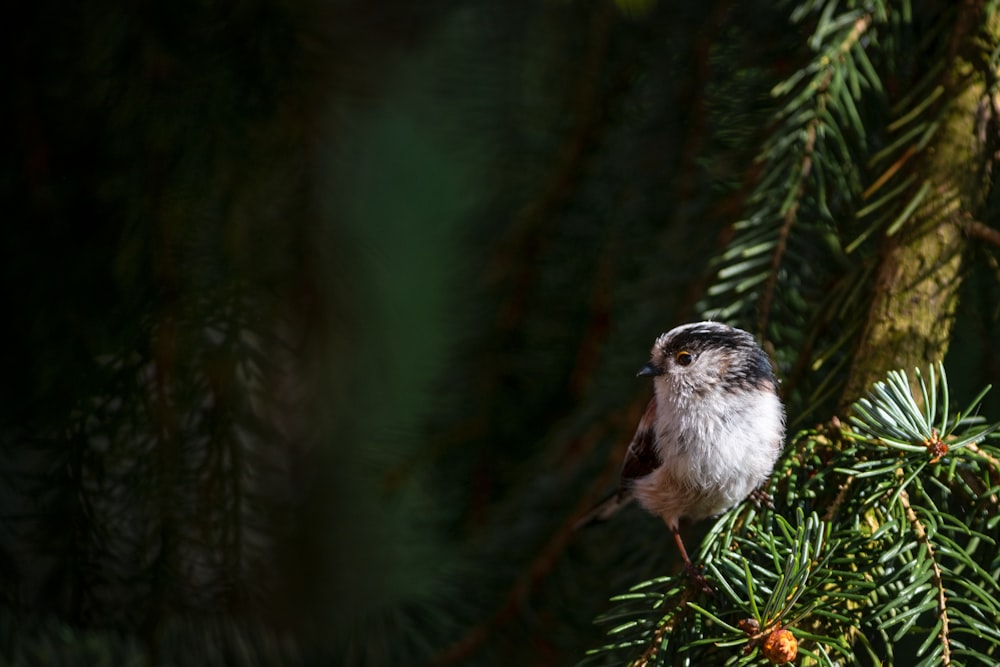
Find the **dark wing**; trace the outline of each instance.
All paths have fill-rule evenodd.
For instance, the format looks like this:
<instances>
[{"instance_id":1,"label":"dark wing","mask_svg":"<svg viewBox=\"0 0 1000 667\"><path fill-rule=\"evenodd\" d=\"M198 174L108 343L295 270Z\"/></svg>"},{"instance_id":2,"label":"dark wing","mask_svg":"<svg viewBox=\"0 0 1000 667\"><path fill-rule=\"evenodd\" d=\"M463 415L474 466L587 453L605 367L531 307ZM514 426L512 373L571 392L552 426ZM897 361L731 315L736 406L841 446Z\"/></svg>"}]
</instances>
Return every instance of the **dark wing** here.
<instances>
[{"instance_id":1,"label":"dark wing","mask_svg":"<svg viewBox=\"0 0 1000 667\"><path fill-rule=\"evenodd\" d=\"M635 434L628 448L623 465L619 490L577 521L575 528L578 529L594 523L606 521L622 507L631 502L630 483L634 479L645 476L661 464L655 445L656 402L654 397L648 405Z\"/></svg>"},{"instance_id":2,"label":"dark wing","mask_svg":"<svg viewBox=\"0 0 1000 667\"><path fill-rule=\"evenodd\" d=\"M655 396L650 401L640 421L636 432L628 448L623 464L621 475L621 485L620 494L626 493L632 480L642 477L647 475L662 464L655 445L656 401Z\"/></svg>"}]
</instances>

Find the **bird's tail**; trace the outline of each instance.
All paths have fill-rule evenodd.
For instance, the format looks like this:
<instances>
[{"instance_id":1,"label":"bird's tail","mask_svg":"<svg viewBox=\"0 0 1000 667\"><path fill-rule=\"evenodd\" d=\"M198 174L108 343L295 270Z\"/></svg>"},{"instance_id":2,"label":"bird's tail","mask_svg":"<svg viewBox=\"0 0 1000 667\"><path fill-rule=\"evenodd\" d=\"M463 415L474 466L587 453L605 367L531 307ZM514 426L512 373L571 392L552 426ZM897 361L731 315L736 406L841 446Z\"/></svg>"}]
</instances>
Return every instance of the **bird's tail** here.
<instances>
[{"instance_id":1,"label":"bird's tail","mask_svg":"<svg viewBox=\"0 0 1000 667\"><path fill-rule=\"evenodd\" d=\"M608 520L622 508L626 506L632 502L633 497L630 493L618 491L613 494L604 500L591 510L580 518L574 525L574 530L578 530L591 525L604 522Z\"/></svg>"}]
</instances>

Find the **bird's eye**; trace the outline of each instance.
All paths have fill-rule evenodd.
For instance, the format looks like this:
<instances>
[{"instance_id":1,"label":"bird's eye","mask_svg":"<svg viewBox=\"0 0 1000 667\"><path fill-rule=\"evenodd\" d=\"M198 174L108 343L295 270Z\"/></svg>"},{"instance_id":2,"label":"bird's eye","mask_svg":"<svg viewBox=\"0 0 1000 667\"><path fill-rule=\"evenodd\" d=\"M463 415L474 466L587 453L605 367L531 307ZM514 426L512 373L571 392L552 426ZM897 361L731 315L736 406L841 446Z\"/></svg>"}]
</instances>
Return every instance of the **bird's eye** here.
<instances>
[{"instance_id":1,"label":"bird's eye","mask_svg":"<svg viewBox=\"0 0 1000 667\"><path fill-rule=\"evenodd\" d=\"M680 351L675 354L675 358L676 362L682 366L686 366L690 364L693 360L692 354L687 351Z\"/></svg>"}]
</instances>

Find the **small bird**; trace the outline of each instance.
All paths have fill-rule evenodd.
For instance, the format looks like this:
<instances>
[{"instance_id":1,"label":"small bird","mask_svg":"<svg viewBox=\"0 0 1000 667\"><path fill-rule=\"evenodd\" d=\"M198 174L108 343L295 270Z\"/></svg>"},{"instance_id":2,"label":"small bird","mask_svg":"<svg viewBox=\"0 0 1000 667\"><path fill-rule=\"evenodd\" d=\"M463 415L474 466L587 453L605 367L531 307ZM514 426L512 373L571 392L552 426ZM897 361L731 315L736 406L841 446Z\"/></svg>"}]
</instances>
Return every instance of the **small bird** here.
<instances>
[{"instance_id":1,"label":"small bird","mask_svg":"<svg viewBox=\"0 0 1000 667\"><path fill-rule=\"evenodd\" d=\"M593 511L582 523L605 519L634 498L647 511L662 518L673 535L689 574L701 579L690 560L678 530L679 519L697 520L719 514L745 499L769 477L783 445L785 417L772 367L767 355L748 332L719 323L707 321L681 325L658 337L652 348L650 361L637 374L653 378L654 392L626 453L618 493Z\"/></svg>"}]
</instances>

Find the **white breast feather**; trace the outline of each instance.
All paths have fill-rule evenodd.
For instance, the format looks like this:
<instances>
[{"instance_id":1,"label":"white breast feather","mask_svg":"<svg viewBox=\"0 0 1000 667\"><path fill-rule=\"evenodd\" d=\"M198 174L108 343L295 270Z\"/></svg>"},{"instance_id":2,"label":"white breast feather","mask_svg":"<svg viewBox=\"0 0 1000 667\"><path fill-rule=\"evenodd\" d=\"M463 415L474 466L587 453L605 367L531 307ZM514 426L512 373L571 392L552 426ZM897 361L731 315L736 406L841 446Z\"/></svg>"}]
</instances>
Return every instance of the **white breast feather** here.
<instances>
[{"instance_id":1,"label":"white breast feather","mask_svg":"<svg viewBox=\"0 0 1000 667\"><path fill-rule=\"evenodd\" d=\"M647 509L663 516L669 524L681 516L697 519L720 513L744 499L767 478L780 451L784 432L783 413L779 399L772 391L753 394L711 391L709 396L696 396L692 388L679 387L672 391L658 392L657 401L658 423L657 446L664 466L635 484L636 497Z\"/></svg>"}]
</instances>

